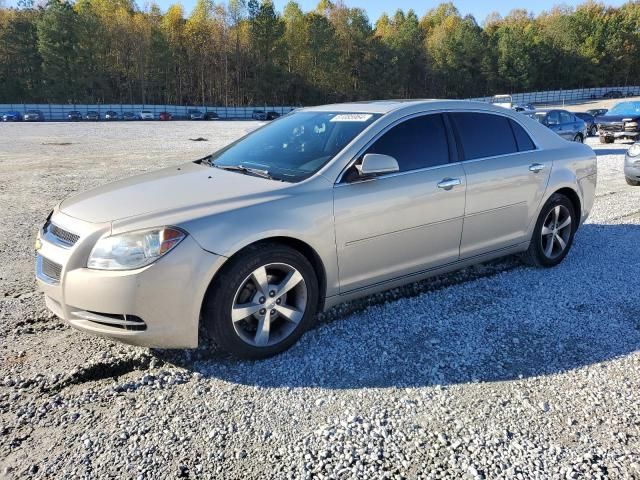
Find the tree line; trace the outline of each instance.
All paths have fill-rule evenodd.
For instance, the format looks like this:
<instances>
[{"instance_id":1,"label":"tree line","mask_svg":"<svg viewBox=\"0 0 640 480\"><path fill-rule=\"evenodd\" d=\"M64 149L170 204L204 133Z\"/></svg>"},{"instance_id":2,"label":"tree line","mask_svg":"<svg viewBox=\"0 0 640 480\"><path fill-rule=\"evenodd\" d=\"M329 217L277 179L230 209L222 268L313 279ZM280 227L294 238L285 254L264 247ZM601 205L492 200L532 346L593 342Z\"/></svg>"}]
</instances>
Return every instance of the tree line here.
<instances>
[{"instance_id":1,"label":"tree line","mask_svg":"<svg viewBox=\"0 0 640 480\"><path fill-rule=\"evenodd\" d=\"M305 12L292 0L279 13L270 0L228 0L224 3L199 0L188 17L178 2L164 11L153 3L141 10L133 0L51 0L34 4L34 0L20 0L18 8L8 8L0 1L0 102L195 104L218 105L299 105L378 98L470 97L548 89L637 84L640 77L640 2L634 0L616 8L589 1L574 8L558 7L537 16L519 8L502 17L493 13L480 25L473 16L462 16L453 3L443 3L420 16L412 10L384 14L373 24L362 9L349 7L341 0L321 0L314 11Z\"/></svg>"}]
</instances>

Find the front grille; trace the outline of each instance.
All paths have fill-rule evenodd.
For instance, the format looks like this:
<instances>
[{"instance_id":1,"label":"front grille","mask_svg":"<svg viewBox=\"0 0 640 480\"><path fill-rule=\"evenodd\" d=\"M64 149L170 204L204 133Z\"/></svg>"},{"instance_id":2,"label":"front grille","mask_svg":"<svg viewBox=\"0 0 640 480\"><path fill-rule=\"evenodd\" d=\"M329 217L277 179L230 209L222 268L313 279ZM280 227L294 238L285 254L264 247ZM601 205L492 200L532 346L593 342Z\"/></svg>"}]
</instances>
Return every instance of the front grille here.
<instances>
[{"instance_id":1,"label":"front grille","mask_svg":"<svg viewBox=\"0 0 640 480\"><path fill-rule=\"evenodd\" d=\"M91 311L75 311L71 313L78 318L96 324L124 330L129 331L144 331L147 327L146 323L138 316L126 314L115 314Z\"/></svg>"},{"instance_id":2,"label":"front grille","mask_svg":"<svg viewBox=\"0 0 640 480\"><path fill-rule=\"evenodd\" d=\"M62 267L61 265L50 260L44 257L41 257L41 270L44 275L52 280L59 281L61 277L61 273Z\"/></svg>"},{"instance_id":3,"label":"front grille","mask_svg":"<svg viewBox=\"0 0 640 480\"><path fill-rule=\"evenodd\" d=\"M611 132L622 132L624 129L624 124L622 123L613 123L609 124L603 124L599 125L599 129L600 131Z\"/></svg>"},{"instance_id":4,"label":"front grille","mask_svg":"<svg viewBox=\"0 0 640 480\"><path fill-rule=\"evenodd\" d=\"M58 240L65 245L72 246L79 240L79 236L63 229L54 224L50 223L48 227L48 232L52 235Z\"/></svg>"}]
</instances>

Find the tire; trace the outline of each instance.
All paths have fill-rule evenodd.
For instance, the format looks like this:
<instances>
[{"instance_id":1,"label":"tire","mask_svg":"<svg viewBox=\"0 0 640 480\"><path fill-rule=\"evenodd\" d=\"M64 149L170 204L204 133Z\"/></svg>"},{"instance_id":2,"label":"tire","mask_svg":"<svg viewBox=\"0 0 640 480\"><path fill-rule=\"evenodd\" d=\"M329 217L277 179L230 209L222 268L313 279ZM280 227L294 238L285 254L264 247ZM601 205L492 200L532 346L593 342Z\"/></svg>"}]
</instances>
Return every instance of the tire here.
<instances>
[{"instance_id":1,"label":"tire","mask_svg":"<svg viewBox=\"0 0 640 480\"><path fill-rule=\"evenodd\" d=\"M553 194L542 208L536 223L528 250L522 256L523 262L536 267L547 268L553 267L561 263L569 252L579 223L579 219L570 200L562 194ZM554 230L553 225L555 212L559 213L559 221L555 222L559 226L565 223L567 214L571 222L562 229ZM550 240L552 244L551 249L548 248ZM552 233L547 233L550 229ZM545 234L542 228L546 230ZM556 238L560 238L562 242Z\"/></svg>"},{"instance_id":2,"label":"tire","mask_svg":"<svg viewBox=\"0 0 640 480\"><path fill-rule=\"evenodd\" d=\"M583 143L583 136L581 134L577 134L574 138L573 141L579 143Z\"/></svg>"},{"instance_id":3,"label":"tire","mask_svg":"<svg viewBox=\"0 0 640 480\"><path fill-rule=\"evenodd\" d=\"M607 137L602 135L599 137L600 143L605 144L609 144L614 143L614 138L612 137Z\"/></svg>"},{"instance_id":4,"label":"tire","mask_svg":"<svg viewBox=\"0 0 640 480\"><path fill-rule=\"evenodd\" d=\"M597 135L598 131L596 126L594 125L590 128L589 132L589 136L593 137Z\"/></svg>"},{"instance_id":5,"label":"tire","mask_svg":"<svg viewBox=\"0 0 640 480\"><path fill-rule=\"evenodd\" d=\"M640 180L635 180L628 177L625 177L626 182L628 185L635 186L640 186Z\"/></svg>"},{"instance_id":6,"label":"tire","mask_svg":"<svg viewBox=\"0 0 640 480\"><path fill-rule=\"evenodd\" d=\"M204 331L221 349L240 358L259 359L270 357L286 350L296 342L314 321L319 303L319 289L317 275L309 260L299 252L289 247L273 243L263 243L248 247L228 261L209 288L202 311ZM296 282L294 286L286 291L286 284ZM282 287L282 296L275 294L278 287ZM260 287L259 277L266 279ZM237 311L235 322L231 310ZM279 312L288 312L290 319ZM250 311L249 316L242 316Z\"/></svg>"}]
</instances>

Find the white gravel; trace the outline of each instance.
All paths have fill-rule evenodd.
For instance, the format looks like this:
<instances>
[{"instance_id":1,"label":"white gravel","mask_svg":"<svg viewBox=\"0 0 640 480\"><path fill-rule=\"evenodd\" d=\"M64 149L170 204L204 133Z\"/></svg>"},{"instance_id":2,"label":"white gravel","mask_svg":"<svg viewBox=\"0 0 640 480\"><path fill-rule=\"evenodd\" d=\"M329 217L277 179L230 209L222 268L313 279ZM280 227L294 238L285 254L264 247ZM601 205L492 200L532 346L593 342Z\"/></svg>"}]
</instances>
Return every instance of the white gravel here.
<instances>
[{"instance_id":1,"label":"white gravel","mask_svg":"<svg viewBox=\"0 0 640 480\"><path fill-rule=\"evenodd\" d=\"M70 193L132 174L193 159L229 142L256 124L249 122L110 124L0 124L0 447L0 477L13 478L387 478L640 478L640 319L638 303L640 288L640 189L626 186L622 172L623 155L629 144L593 145L598 154L599 182L593 215L578 233L572 252L562 265L552 270L533 270L510 258L340 306L322 317L290 352L262 362L238 361L206 349L172 352L131 347L73 331L47 312L33 280L33 239L52 204ZM208 142L190 142L200 136Z\"/></svg>"}]
</instances>

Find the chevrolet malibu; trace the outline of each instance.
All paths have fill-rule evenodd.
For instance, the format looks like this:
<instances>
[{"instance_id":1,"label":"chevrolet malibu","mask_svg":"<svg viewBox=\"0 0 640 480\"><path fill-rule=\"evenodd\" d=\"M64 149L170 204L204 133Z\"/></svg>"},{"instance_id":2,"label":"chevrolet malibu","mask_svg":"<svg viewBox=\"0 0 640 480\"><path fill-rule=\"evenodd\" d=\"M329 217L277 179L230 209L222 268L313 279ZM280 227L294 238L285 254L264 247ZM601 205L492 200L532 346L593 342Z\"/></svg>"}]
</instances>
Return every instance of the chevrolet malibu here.
<instances>
[{"instance_id":1,"label":"chevrolet malibu","mask_svg":"<svg viewBox=\"0 0 640 480\"><path fill-rule=\"evenodd\" d=\"M287 349L312 325L317 312L345 301L502 256L516 254L537 267L554 267L568 255L576 232L592 208L596 183L596 158L589 146L567 141L534 120L504 108L464 101L385 101L304 108L263 126L206 158L109 184L65 199L49 215L37 238L36 275L49 309L77 329L138 345L169 348L196 347L202 335L212 338L221 349L246 358L266 357Z\"/></svg>"}]
</instances>

